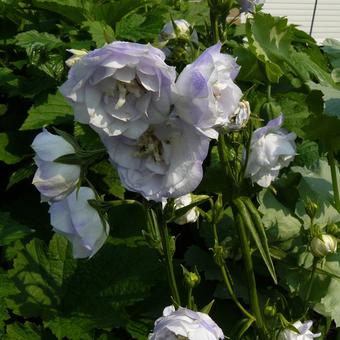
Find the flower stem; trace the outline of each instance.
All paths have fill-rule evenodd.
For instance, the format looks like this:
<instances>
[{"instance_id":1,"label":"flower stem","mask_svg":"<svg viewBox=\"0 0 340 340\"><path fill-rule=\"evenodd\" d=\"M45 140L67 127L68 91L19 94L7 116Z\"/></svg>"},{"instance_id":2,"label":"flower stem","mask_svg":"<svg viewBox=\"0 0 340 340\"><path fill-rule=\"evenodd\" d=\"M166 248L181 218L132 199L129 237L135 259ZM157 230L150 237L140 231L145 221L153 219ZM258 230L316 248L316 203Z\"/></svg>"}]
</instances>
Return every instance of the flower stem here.
<instances>
[{"instance_id":1,"label":"flower stem","mask_svg":"<svg viewBox=\"0 0 340 340\"><path fill-rule=\"evenodd\" d=\"M209 1L210 11L210 19L212 36L213 42L214 44L218 42L220 40L219 35L218 20L217 20L215 4L214 1Z\"/></svg>"},{"instance_id":2,"label":"flower stem","mask_svg":"<svg viewBox=\"0 0 340 340\"><path fill-rule=\"evenodd\" d=\"M236 199L234 200L233 211L238 228L241 247L246 274L249 290L250 303L251 307L256 319L256 323L260 334L260 339L266 339L266 332L261 310L257 293L256 283L251 254L248 237L241 213L237 206L240 202Z\"/></svg>"},{"instance_id":3,"label":"flower stem","mask_svg":"<svg viewBox=\"0 0 340 340\"><path fill-rule=\"evenodd\" d=\"M225 263L226 262L222 263L218 260L218 264L220 268L223 279L224 282L228 292L232 299L236 305L245 316L252 320L255 320L255 317L245 309L239 301L235 292L233 286L229 271ZM216 223L213 223L213 229L215 242L215 246L220 246L218 236Z\"/></svg>"},{"instance_id":4,"label":"flower stem","mask_svg":"<svg viewBox=\"0 0 340 340\"><path fill-rule=\"evenodd\" d=\"M181 305L181 302L179 293L176 281L173 264L171 251L170 246L170 238L168 229L167 224L162 213L161 220L161 224L159 228L164 256L168 279L169 284L173 300L177 307Z\"/></svg>"},{"instance_id":5,"label":"flower stem","mask_svg":"<svg viewBox=\"0 0 340 340\"><path fill-rule=\"evenodd\" d=\"M329 151L328 154L328 161L330 166L332 182L334 198L335 206L335 207L339 213L340 211L340 200L338 184L337 179L336 167L335 160L334 156L333 151Z\"/></svg>"},{"instance_id":6,"label":"flower stem","mask_svg":"<svg viewBox=\"0 0 340 340\"><path fill-rule=\"evenodd\" d=\"M308 286L307 291L305 298L305 304L307 305L311 295L313 284L314 279L317 266L318 260L318 259L314 257L312 268L311 274L310 277Z\"/></svg>"}]
</instances>

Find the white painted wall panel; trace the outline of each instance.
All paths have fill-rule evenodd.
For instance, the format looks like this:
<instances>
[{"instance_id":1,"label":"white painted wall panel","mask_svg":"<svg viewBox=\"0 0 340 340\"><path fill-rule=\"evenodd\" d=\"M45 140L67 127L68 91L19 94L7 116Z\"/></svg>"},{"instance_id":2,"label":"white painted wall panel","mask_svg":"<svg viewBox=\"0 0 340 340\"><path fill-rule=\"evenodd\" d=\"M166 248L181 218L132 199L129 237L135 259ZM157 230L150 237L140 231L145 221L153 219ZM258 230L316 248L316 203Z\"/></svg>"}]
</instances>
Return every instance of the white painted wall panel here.
<instances>
[{"instance_id":1,"label":"white painted wall panel","mask_svg":"<svg viewBox=\"0 0 340 340\"><path fill-rule=\"evenodd\" d=\"M298 25L299 28L309 33L311 24L315 0L299 0L298 2L290 0L285 1L283 0L266 0L264 6L264 11L270 13L275 16L287 16L289 23ZM340 0L318 0L315 18L312 33L313 37L320 42L327 38L332 38L340 40Z\"/></svg>"}]
</instances>

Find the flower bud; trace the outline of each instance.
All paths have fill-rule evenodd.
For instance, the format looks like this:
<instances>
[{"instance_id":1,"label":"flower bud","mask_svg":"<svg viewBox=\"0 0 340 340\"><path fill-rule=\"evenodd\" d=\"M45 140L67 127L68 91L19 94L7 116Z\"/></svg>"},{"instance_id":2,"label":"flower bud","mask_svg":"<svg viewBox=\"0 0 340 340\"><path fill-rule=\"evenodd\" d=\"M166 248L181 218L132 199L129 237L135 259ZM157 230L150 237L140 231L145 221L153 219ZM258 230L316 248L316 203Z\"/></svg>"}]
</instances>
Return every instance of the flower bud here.
<instances>
[{"instance_id":1,"label":"flower bud","mask_svg":"<svg viewBox=\"0 0 340 340\"><path fill-rule=\"evenodd\" d=\"M327 234L325 234L318 237L314 237L311 242L311 250L312 254L316 257L324 257L328 255L329 254L335 253L337 249L337 240L334 236Z\"/></svg>"},{"instance_id":2,"label":"flower bud","mask_svg":"<svg viewBox=\"0 0 340 340\"><path fill-rule=\"evenodd\" d=\"M335 235L339 233L339 227L335 224L334 223L332 224L327 226L326 229L328 234Z\"/></svg>"},{"instance_id":3,"label":"flower bud","mask_svg":"<svg viewBox=\"0 0 340 340\"><path fill-rule=\"evenodd\" d=\"M274 317L276 315L277 311L275 307L276 306L269 306L269 305L265 307L264 310L264 314L269 317Z\"/></svg>"},{"instance_id":4,"label":"flower bud","mask_svg":"<svg viewBox=\"0 0 340 340\"><path fill-rule=\"evenodd\" d=\"M312 200L308 199L306 204L305 205L305 210L308 216L312 219L315 217L316 213L317 213L318 207L317 203L313 202Z\"/></svg>"},{"instance_id":5,"label":"flower bud","mask_svg":"<svg viewBox=\"0 0 340 340\"><path fill-rule=\"evenodd\" d=\"M164 26L160 34L159 40L162 41L167 41L171 39L179 38L183 38L197 43L198 39L197 34L195 30L194 29L191 35L191 27L189 23L185 20L183 19L179 19L181 20L177 20L171 21L164 25Z\"/></svg>"},{"instance_id":6,"label":"flower bud","mask_svg":"<svg viewBox=\"0 0 340 340\"><path fill-rule=\"evenodd\" d=\"M188 287L193 288L197 286L200 282L201 280L200 276L196 267L195 266L195 271L193 272L188 271L183 265L181 265L183 272L185 283Z\"/></svg>"},{"instance_id":7,"label":"flower bud","mask_svg":"<svg viewBox=\"0 0 340 340\"><path fill-rule=\"evenodd\" d=\"M67 49L67 51L73 54L70 58L68 58L65 62L68 67L72 67L75 64L84 56L88 53L87 51L83 50L71 49Z\"/></svg>"}]
</instances>

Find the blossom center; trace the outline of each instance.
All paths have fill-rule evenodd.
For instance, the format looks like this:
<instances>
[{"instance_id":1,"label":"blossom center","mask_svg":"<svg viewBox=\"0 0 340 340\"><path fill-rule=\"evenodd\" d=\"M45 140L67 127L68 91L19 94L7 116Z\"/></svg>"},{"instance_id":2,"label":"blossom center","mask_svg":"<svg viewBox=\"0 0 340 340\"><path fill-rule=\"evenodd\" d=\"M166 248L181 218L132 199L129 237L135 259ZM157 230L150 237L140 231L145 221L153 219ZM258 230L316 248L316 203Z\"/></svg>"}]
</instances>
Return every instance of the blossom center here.
<instances>
[{"instance_id":1,"label":"blossom center","mask_svg":"<svg viewBox=\"0 0 340 340\"><path fill-rule=\"evenodd\" d=\"M159 163L164 162L163 155L163 146L161 140L156 136L155 135L152 129L149 129L139 138L137 146L138 150L135 155L139 157L151 156L156 163Z\"/></svg>"},{"instance_id":2,"label":"blossom center","mask_svg":"<svg viewBox=\"0 0 340 340\"><path fill-rule=\"evenodd\" d=\"M118 92L119 96L117 101L115 105L115 109L117 110L121 108L126 102L126 98L128 94L133 94L135 97L140 98L142 94L142 90L140 85L135 79L128 82L117 81Z\"/></svg>"}]
</instances>

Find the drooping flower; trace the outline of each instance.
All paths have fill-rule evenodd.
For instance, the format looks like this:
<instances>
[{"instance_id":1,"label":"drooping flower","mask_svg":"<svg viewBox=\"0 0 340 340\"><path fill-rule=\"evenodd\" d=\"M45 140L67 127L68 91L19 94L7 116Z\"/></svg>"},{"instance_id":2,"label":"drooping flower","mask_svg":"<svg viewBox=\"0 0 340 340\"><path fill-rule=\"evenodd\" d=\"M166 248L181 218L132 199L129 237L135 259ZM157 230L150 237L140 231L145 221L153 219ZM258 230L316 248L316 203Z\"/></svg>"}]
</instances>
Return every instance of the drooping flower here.
<instances>
[{"instance_id":1,"label":"drooping flower","mask_svg":"<svg viewBox=\"0 0 340 340\"><path fill-rule=\"evenodd\" d=\"M74 190L79 181L81 167L77 165L72 165L53 162L58 158L67 154L71 154L75 153L75 150L71 144L61 137L50 133L45 129L36 136L32 143L32 147L36 154L34 160L38 168L35 174L32 182L41 193L43 201L57 201L62 199Z\"/></svg>"},{"instance_id":2,"label":"drooping flower","mask_svg":"<svg viewBox=\"0 0 340 340\"><path fill-rule=\"evenodd\" d=\"M155 322L155 326L153 332L149 334L148 340L174 340L178 339L199 340L213 340L224 339L224 335L221 329L207 314L193 311L189 309L180 307L177 311L173 306L169 306L164 309L162 317L158 318Z\"/></svg>"},{"instance_id":3,"label":"drooping flower","mask_svg":"<svg viewBox=\"0 0 340 340\"><path fill-rule=\"evenodd\" d=\"M171 87L174 82L176 75L175 69L164 63L165 56L162 51L149 45L117 41L90 52L79 60L69 71L68 80L61 86L60 91L69 101L75 112L75 119L82 123L88 124L98 132L112 136L123 135L129 138L139 138L148 128L151 123L158 123L166 119L170 111L171 97Z\"/></svg>"},{"instance_id":4,"label":"drooping flower","mask_svg":"<svg viewBox=\"0 0 340 340\"><path fill-rule=\"evenodd\" d=\"M51 223L54 231L65 236L72 244L73 254L74 258L83 258L92 257L103 245L109 233L109 227L108 223L103 221L96 210L88 204L88 200L95 199L95 194L92 189L85 187L80 187L79 190L75 190L68 196L62 200L51 204L49 211L51 219Z\"/></svg>"},{"instance_id":5,"label":"drooping flower","mask_svg":"<svg viewBox=\"0 0 340 340\"><path fill-rule=\"evenodd\" d=\"M179 76L174 87L174 104L178 115L189 124L194 126L200 132L211 138L218 138L218 128L227 125L231 116L237 108L242 94L241 90L233 81L238 74L239 68L234 58L226 54L220 53L221 43L217 44L205 50L195 62L186 66Z\"/></svg>"},{"instance_id":6,"label":"drooping flower","mask_svg":"<svg viewBox=\"0 0 340 340\"><path fill-rule=\"evenodd\" d=\"M210 140L206 137L199 133L191 126L182 121L179 117L172 116L169 120L161 124L151 125L147 131L137 139L131 139L124 136L114 137L102 136L102 140L108 151L111 161L117 168L122 183L128 190L139 193L148 199L156 201L162 201L162 199L171 197L176 198L193 191L198 185L202 178L202 164L207 154Z\"/></svg>"},{"instance_id":7,"label":"drooping flower","mask_svg":"<svg viewBox=\"0 0 340 340\"><path fill-rule=\"evenodd\" d=\"M295 143L296 135L295 133L289 133L284 129L280 128L283 122L283 115L281 114L280 116L268 122L266 126L258 129L253 132L250 148L250 152L245 174L246 177L250 177L252 181L263 187L268 187L274 179L278 176L280 169L287 167L294 158L296 154L296 147Z\"/></svg>"},{"instance_id":8,"label":"drooping flower","mask_svg":"<svg viewBox=\"0 0 340 340\"><path fill-rule=\"evenodd\" d=\"M297 333L289 329L286 329L279 334L278 339L279 340L307 340L320 337L322 333L319 333L315 334L310 331L310 329L312 326L313 322L309 320L303 323L300 321L296 321L293 325L299 332L300 334Z\"/></svg>"}]
</instances>

